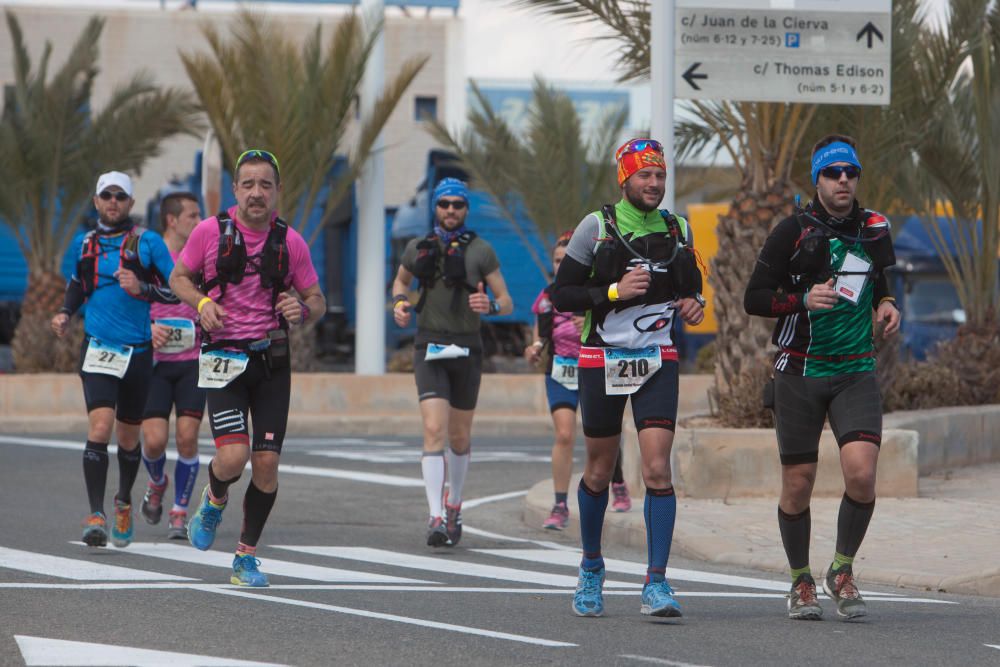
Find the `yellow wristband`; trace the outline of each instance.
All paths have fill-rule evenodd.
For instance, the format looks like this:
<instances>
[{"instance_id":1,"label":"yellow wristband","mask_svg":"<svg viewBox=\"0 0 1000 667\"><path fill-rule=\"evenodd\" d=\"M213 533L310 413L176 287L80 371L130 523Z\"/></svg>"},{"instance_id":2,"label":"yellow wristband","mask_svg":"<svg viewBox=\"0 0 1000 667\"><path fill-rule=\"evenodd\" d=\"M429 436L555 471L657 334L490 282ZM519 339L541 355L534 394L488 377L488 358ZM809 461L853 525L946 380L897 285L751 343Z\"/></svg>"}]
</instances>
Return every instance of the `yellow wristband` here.
<instances>
[{"instance_id":1,"label":"yellow wristband","mask_svg":"<svg viewBox=\"0 0 1000 667\"><path fill-rule=\"evenodd\" d=\"M207 296L202 298L199 302L197 306L197 310L199 314L201 313L203 308L205 304L209 302L214 302L210 297Z\"/></svg>"},{"instance_id":2,"label":"yellow wristband","mask_svg":"<svg viewBox=\"0 0 1000 667\"><path fill-rule=\"evenodd\" d=\"M892 303L896 303L894 297L890 296L886 296L881 299L880 300L878 305L880 305L885 302L887 301Z\"/></svg>"},{"instance_id":3,"label":"yellow wristband","mask_svg":"<svg viewBox=\"0 0 1000 667\"><path fill-rule=\"evenodd\" d=\"M613 302L619 300L618 287L618 283L616 282L609 285L607 293L609 300Z\"/></svg>"}]
</instances>

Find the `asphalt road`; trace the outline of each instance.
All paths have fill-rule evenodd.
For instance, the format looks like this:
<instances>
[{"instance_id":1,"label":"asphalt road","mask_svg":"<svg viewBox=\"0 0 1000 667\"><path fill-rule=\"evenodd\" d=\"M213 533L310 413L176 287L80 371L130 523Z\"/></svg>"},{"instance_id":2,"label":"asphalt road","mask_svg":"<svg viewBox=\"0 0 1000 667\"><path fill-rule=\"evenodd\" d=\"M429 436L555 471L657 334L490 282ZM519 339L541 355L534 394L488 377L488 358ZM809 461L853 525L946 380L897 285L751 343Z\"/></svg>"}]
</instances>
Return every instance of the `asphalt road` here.
<instances>
[{"instance_id":1,"label":"asphalt road","mask_svg":"<svg viewBox=\"0 0 1000 667\"><path fill-rule=\"evenodd\" d=\"M577 619L569 609L579 555L574 541L521 523L522 493L548 475L547 442L507 438L477 439L465 496L465 536L457 548L434 550L424 544L426 502L420 478L418 441L392 437L296 439L286 442L279 495L257 554L273 585L264 591L229 586L228 568L241 524L239 502L227 509L213 551L203 553L165 538L165 525L149 526L139 517L134 544L126 549L89 549L78 542L86 507L80 454L84 437L7 435L0 441L0 665L371 665L784 665L1000 665L1000 600L864 587L871 615L861 622L840 622L830 601L824 599L827 618L821 622L792 622L785 616L786 579L750 570L722 572L708 564L672 558L670 575L685 611L682 620L652 620L638 614L645 551L605 544L609 566L605 618ZM142 471L134 497L137 506L147 475ZM118 484L113 456L108 488ZM231 492L240 499L249 474ZM198 489L207 481L202 467Z\"/></svg>"}]
</instances>

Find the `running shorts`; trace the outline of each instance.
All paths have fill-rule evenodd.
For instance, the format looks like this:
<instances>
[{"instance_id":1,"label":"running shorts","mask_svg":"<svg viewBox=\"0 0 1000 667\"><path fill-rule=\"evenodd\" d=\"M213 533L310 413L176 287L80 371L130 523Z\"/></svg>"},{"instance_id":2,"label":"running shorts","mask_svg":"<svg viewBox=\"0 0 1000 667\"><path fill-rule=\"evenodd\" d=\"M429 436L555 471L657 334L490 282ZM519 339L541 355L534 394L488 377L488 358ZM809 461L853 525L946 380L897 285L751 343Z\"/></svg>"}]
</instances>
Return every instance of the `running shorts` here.
<instances>
[{"instance_id":1,"label":"running shorts","mask_svg":"<svg viewBox=\"0 0 1000 667\"><path fill-rule=\"evenodd\" d=\"M244 444L251 443L252 451L272 451L280 453L286 431L290 400L291 369L287 368L272 371L268 370L263 355L251 352L246 370L224 387L207 390L207 405L213 438L217 447L235 443ZM252 421L252 442L250 438L250 421Z\"/></svg>"},{"instance_id":2,"label":"running shorts","mask_svg":"<svg viewBox=\"0 0 1000 667\"><path fill-rule=\"evenodd\" d=\"M83 361L89 342L89 337L85 335L81 348L79 371L83 386L85 402L88 413L99 408L116 408L116 419L123 423L137 425L141 423L149 389L152 372L152 349L148 345L142 350L134 349L126 371L122 378L107 374L86 372L82 370Z\"/></svg>"},{"instance_id":3,"label":"running shorts","mask_svg":"<svg viewBox=\"0 0 1000 667\"><path fill-rule=\"evenodd\" d=\"M443 398L448 400L451 407L460 410L474 410L477 404L482 372L482 350L471 349L468 357L463 357L425 361L426 345L415 345L414 350L414 371L419 401L434 398Z\"/></svg>"},{"instance_id":4,"label":"running shorts","mask_svg":"<svg viewBox=\"0 0 1000 667\"><path fill-rule=\"evenodd\" d=\"M675 430L678 405L679 377L679 366L676 360L662 360L662 366L632 395L606 395L605 390L605 371L603 367L579 369L579 396L584 435L588 437L600 438L620 435L626 403L630 398L635 426L638 432L647 428L663 428L671 431Z\"/></svg>"},{"instance_id":5,"label":"running shorts","mask_svg":"<svg viewBox=\"0 0 1000 667\"><path fill-rule=\"evenodd\" d=\"M551 375L546 375L545 380L546 394L550 411L554 413L557 409L568 408L576 412L579 401L579 391L571 390L552 378Z\"/></svg>"},{"instance_id":6,"label":"running shorts","mask_svg":"<svg viewBox=\"0 0 1000 667\"><path fill-rule=\"evenodd\" d=\"M143 419L159 418L168 419L172 409L176 409L176 415L201 419L204 412L207 391L198 387L199 363L197 359L180 361L161 361L154 364L148 397Z\"/></svg>"}]
</instances>

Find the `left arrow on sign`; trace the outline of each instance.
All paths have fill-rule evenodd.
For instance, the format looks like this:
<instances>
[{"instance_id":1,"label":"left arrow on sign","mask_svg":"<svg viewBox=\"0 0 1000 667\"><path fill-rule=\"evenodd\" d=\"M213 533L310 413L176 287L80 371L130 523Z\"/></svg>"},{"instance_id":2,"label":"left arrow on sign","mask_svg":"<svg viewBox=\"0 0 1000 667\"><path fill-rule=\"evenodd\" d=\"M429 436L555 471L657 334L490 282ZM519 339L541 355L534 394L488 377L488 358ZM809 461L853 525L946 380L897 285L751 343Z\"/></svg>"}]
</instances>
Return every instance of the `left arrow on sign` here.
<instances>
[{"instance_id":1,"label":"left arrow on sign","mask_svg":"<svg viewBox=\"0 0 1000 667\"><path fill-rule=\"evenodd\" d=\"M873 37L878 37L879 41L884 42L883 34L879 31L873 23L869 22L857 33L856 41L860 41L863 37L867 36L867 46L870 50L873 46Z\"/></svg>"},{"instance_id":2,"label":"left arrow on sign","mask_svg":"<svg viewBox=\"0 0 1000 667\"><path fill-rule=\"evenodd\" d=\"M120 646L16 635L15 639L27 666L55 666L84 665L92 667L131 665L138 667L161 667L166 664L175 667L201 666L224 667L284 667L274 663L263 663L224 658Z\"/></svg>"},{"instance_id":3,"label":"left arrow on sign","mask_svg":"<svg viewBox=\"0 0 1000 667\"><path fill-rule=\"evenodd\" d=\"M708 80L708 75L703 73L695 73L695 71L701 64L701 62L695 62L688 68L682 76L693 89L698 90L702 90L695 82L696 79Z\"/></svg>"}]
</instances>

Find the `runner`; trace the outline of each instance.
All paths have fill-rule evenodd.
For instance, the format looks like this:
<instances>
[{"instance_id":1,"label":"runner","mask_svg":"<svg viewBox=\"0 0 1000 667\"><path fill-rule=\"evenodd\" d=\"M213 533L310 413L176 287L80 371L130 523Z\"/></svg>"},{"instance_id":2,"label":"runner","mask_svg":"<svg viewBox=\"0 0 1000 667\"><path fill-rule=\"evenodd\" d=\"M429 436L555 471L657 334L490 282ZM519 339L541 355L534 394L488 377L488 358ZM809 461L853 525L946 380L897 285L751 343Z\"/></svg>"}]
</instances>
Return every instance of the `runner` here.
<instances>
[{"instance_id":1,"label":"runner","mask_svg":"<svg viewBox=\"0 0 1000 667\"><path fill-rule=\"evenodd\" d=\"M142 424L143 442L142 458L150 477L140 511L147 522L156 526L161 519L163 496L168 486L169 478L165 471L170 412L174 408L176 415L176 444L178 457L174 470L174 503L169 513L167 535L169 539L187 539L187 524L188 506L199 468L198 449L198 436L205 405L205 390L198 387L198 361L200 337L196 324L197 314L187 303L170 304L155 304L151 307L154 354L153 375ZM201 219L197 197L190 192L168 194L160 203L160 218L164 240L175 262L192 231Z\"/></svg>"},{"instance_id":2,"label":"runner","mask_svg":"<svg viewBox=\"0 0 1000 667\"><path fill-rule=\"evenodd\" d=\"M604 609L602 589L606 571L601 553L601 537L614 461L617 457L625 403L630 400L638 436L646 494L644 508L648 549L648 565L640 612L656 616L681 616L681 610L665 577L677 507L671 480L670 459L678 400L678 359L671 338L671 325L675 313L691 325L703 320L701 280L686 220L657 208L665 193L666 165L661 144L649 139L633 139L616 151L621 200L585 217L574 232L556 277L552 296L555 309L565 312L586 311L579 365L580 404L587 449L585 467L578 491L583 556L572 610L580 616L602 616Z\"/></svg>"},{"instance_id":3,"label":"runner","mask_svg":"<svg viewBox=\"0 0 1000 667\"><path fill-rule=\"evenodd\" d=\"M404 251L393 287L393 308L396 325L407 327L412 316L411 308L418 314L414 353L414 369L423 426L423 451L421 466L430 515L427 527L427 545L435 547L458 545L462 530L461 507L463 488L470 461L471 428L479 390L482 364L481 315L504 315L512 312L513 306L493 247L465 226L469 201L466 183L453 178L445 178L434 188L435 220L434 231L426 237L411 240ZM406 294L414 278L420 279L420 296L415 308ZM492 300L486 293L487 286L495 296ZM448 482L447 497L443 491L446 477ZM445 453L446 434L449 446Z\"/></svg>"},{"instance_id":4,"label":"runner","mask_svg":"<svg viewBox=\"0 0 1000 667\"><path fill-rule=\"evenodd\" d=\"M228 500L228 488L239 479L248 461L253 473L243 500L244 517L230 581L234 584L256 587L269 586L268 577L260 572L255 550L277 494L279 458L287 425L291 376L287 328L318 320L325 312L325 303L305 240L276 215L281 187L278 161L270 152L250 149L239 156L235 164L233 189L238 204L200 223L192 233L177 262L170 281L181 300L199 311L203 337L199 361L199 386L208 389L207 400L216 453L208 468L209 482L189 523L189 542L202 551L211 547ZM196 287L195 280L200 273L205 281ZM291 286L300 297L288 292Z\"/></svg>"},{"instance_id":5,"label":"runner","mask_svg":"<svg viewBox=\"0 0 1000 667\"><path fill-rule=\"evenodd\" d=\"M549 347L550 351L546 367L546 394L556 433L551 456L555 500L552 511L541 527L553 530L563 530L569 522L568 491L573 464L573 448L575 440L576 412L578 401L578 362L584 319L582 314L567 314L556 311L551 304L551 284L537 296L532 309L537 317L533 330L534 342L525 348L524 354L529 363L538 364L544 348ZM612 479L613 511L627 511L632 507L622 470L622 454L620 449ZM568 231L560 237L553 250L553 275L557 272L572 234Z\"/></svg>"},{"instance_id":6,"label":"runner","mask_svg":"<svg viewBox=\"0 0 1000 667\"><path fill-rule=\"evenodd\" d=\"M782 470L782 489L778 509L778 526L791 570L792 587L788 600L788 615L794 619L820 619L822 615L809 565L810 501L817 470L819 440L827 417L837 441L846 490L840 506L834 559L822 584L825 591L836 602L838 614L849 619L867 615L866 605L854 582L852 565L874 511L876 467L882 430L881 396L876 382L872 319L885 324L884 335L891 336L898 330L900 319L883 270L895 263L887 218L860 206L855 196L862 170L853 139L843 135L827 135L812 150L812 178L817 194L805 208L779 222L766 240L745 293L745 310L752 315L777 318L772 340L777 347L773 377L765 392L765 406L773 408Z\"/></svg>"},{"instance_id":7,"label":"runner","mask_svg":"<svg viewBox=\"0 0 1000 667\"><path fill-rule=\"evenodd\" d=\"M108 537L104 500L109 462L108 447L114 425L118 443L119 488L114 497L115 520L110 533L113 545L126 548L133 538L131 493L140 465L139 434L152 371L150 302L174 303L178 301L166 286L166 278L174 267L169 251L159 235L135 224L129 214L134 204L132 181L128 175L114 171L100 175L93 202L98 215L97 227L83 237L74 274L68 283L62 308L51 320L51 328L59 338L66 334L70 317L86 302L80 372L88 416L88 434L83 456L83 468L90 508L82 536L83 543L93 547L106 546Z\"/></svg>"}]
</instances>

